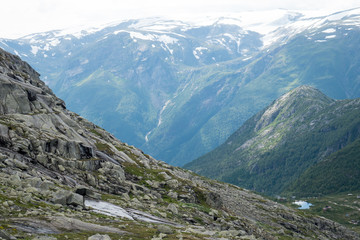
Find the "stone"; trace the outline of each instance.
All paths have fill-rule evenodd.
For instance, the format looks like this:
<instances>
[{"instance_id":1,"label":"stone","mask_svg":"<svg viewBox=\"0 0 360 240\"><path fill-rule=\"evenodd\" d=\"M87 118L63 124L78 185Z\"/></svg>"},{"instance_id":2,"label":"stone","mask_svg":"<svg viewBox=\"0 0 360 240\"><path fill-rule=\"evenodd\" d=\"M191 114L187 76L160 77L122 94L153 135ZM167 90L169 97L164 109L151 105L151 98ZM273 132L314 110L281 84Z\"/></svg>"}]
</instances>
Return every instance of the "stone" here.
<instances>
[{"instance_id":1,"label":"stone","mask_svg":"<svg viewBox=\"0 0 360 240\"><path fill-rule=\"evenodd\" d=\"M75 193L82 195L82 196L91 198L96 199L101 199L101 194L95 192L89 188L84 186L78 186L75 191Z\"/></svg>"},{"instance_id":2,"label":"stone","mask_svg":"<svg viewBox=\"0 0 360 240\"><path fill-rule=\"evenodd\" d=\"M178 210L175 204L172 203L168 205L167 209L171 211L172 213L177 215L178 214Z\"/></svg>"},{"instance_id":3,"label":"stone","mask_svg":"<svg viewBox=\"0 0 360 240\"><path fill-rule=\"evenodd\" d=\"M172 180L168 180L166 183L170 188L174 189L178 188L179 184L179 182L175 179L170 179Z\"/></svg>"},{"instance_id":4,"label":"stone","mask_svg":"<svg viewBox=\"0 0 360 240\"><path fill-rule=\"evenodd\" d=\"M166 234L172 234L174 232L172 228L166 225L158 225L157 228L158 232Z\"/></svg>"},{"instance_id":5,"label":"stone","mask_svg":"<svg viewBox=\"0 0 360 240\"><path fill-rule=\"evenodd\" d=\"M9 183L13 186L20 186L21 184L21 180L18 174L15 174L11 176L9 180Z\"/></svg>"},{"instance_id":6,"label":"stone","mask_svg":"<svg viewBox=\"0 0 360 240\"><path fill-rule=\"evenodd\" d=\"M66 171L65 170L64 166L60 165L58 165L59 170L62 172Z\"/></svg>"},{"instance_id":7,"label":"stone","mask_svg":"<svg viewBox=\"0 0 360 240\"><path fill-rule=\"evenodd\" d=\"M170 191L168 194L168 196L176 200L178 197L178 196L177 192Z\"/></svg>"},{"instance_id":8,"label":"stone","mask_svg":"<svg viewBox=\"0 0 360 240\"><path fill-rule=\"evenodd\" d=\"M64 190L60 190L54 193L52 198L51 201L52 202L56 204L66 205L67 204L67 200L70 196L72 193L69 191Z\"/></svg>"},{"instance_id":9,"label":"stone","mask_svg":"<svg viewBox=\"0 0 360 240\"><path fill-rule=\"evenodd\" d=\"M76 207L77 206L84 206L84 197L82 195L75 193L71 193L67 199L66 201L67 205L71 205Z\"/></svg>"},{"instance_id":10,"label":"stone","mask_svg":"<svg viewBox=\"0 0 360 240\"><path fill-rule=\"evenodd\" d=\"M96 180L94 176L92 174L88 173L87 176L87 183L92 186L95 187L97 186Z\"/></svg>"},{"instance_id":11,"label":"stone","mask_svg":"<svg viewBox=\"0 0 360 240\"><path fill-rule=\"evenodd\" d=\"M27 170L28 168L28 166L24 163L18 160L14 159L13 162L15 166L16 167L22 170Z\"/></svg>"},{"instance_id":12,"label":"stone","mask_svg":"<svg viewBox=\"0 0 360 240\"><path fill-rule=\"evenodd\" d=\"M173 179L165 172L160 172L159 175L161 175L165 180L166 181L171 180L169 179Z\"/></svg>"},{"instance_id":13,"label":"stone","mask_svg":"<svg viewBox=\"0 0 360 240\"><path fill-rule=\"evenodd\" d=\"M3 230L0 229L0 239L3 238L1 239L10 240L16 240L16 238L11 235Z\"/></svg>"},{"instance_id":14,"label":"stone","mask_svg":"<svg viewBox=\"0 0 360 240\"><path fill-rule=\"evenodd\" d=\"M90 240L111 240L111 238L107 235L96 234L91 236L87 239Z\"/></svg>"}]
</instances>

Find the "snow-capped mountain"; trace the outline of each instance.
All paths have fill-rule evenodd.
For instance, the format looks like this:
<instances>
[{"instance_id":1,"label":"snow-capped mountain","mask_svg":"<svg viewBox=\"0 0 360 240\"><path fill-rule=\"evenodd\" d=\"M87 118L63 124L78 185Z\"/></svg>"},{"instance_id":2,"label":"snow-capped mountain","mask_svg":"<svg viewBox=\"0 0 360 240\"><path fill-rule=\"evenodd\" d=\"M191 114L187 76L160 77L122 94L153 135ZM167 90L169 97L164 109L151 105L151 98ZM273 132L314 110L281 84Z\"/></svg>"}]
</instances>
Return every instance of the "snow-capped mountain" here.
<instances>
[{"instance_id":1,"label":"snow-capped mountain","mask_svg":"<svg viewBox=\"0 0 360 240\"><path fill-rule=\"evenodd\" d=\"M0 39L0 47L21 57L32 65L54 92L69 103L69 108L107 129L121 139L142 148L159 159L178 165L186 163L219 145L245 120L289 89L305 83L315 86L332 98L360 97L358 56L354 53L359 51L360 8L346 11L331 14L327 13L295 12L280 10L268 12L246 12L220 18L193 19L188 21L169 20L161 18L152 18L124 21L90 29L80 29L60 30L30 35L17 39Z\"/></svg>"}]
</instances>

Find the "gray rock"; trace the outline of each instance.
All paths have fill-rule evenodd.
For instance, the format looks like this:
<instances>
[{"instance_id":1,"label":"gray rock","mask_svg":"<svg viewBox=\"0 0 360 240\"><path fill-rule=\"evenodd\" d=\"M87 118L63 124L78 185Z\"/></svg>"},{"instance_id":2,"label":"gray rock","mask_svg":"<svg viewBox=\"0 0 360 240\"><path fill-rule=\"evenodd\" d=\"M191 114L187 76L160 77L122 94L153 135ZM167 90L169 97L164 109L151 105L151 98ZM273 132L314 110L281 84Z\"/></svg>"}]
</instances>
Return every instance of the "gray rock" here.
<instances>
[{"instance_id":1,"label":"gray rock","mask_svg":"<svg viewBox=\"0 0 360 240\"><path fill-rule=\"evenodd\" d=\"M177 199L178 197L178 196L177 192L170 191L168 194L168 196L174 199Z\"/></svg>"},{"instance_id":2,"label":"gray rock","mask_svg":"<svg viewBox=\"0 0 360 240\"><path fill-rule=\"evenodd\" d=\"M18 174L15 174L11 176L9 180L9 183L13 186L21 186L21 180Z\"/></svg>"},{"instance_id":3,"label":"gray rock","mask_svg":"<svg viewBox=\"0 0 360 240\"><path fill-rule=\"evenodd\" d=\"M79 206L84 206L84 198L83 196L76 193L71 193L69 197L67 198L66 203L69 205L76 206L74 207Z\"/></svg>"},{"instance_id":4,"label":"gray rock","mask_svg":"<svg viewBox=\"0 0 360 240\"><path fill-rule=\"evenodd\" d=\"M71 194L72 196L72 192L64 190L60 190L58 191L53 194L53 199L52 197L51 202L55 203L56 204L66 205L67 204L67 200L70 196Z\"/></svg>"},{"instance_id":5,"label":"gray rock","mask_svg":"<svg viewBox=\"0 0 360 240\"><path fill-rule=\"evenodd\" d=\"M172 203L168 205L167 209L169 210L174 214L178 214L178 210L175 204Z\"/></svg>"},{"instance_id":6,"label":"gray rock","mask_svg":"<svg viewBox=\"0 0 360 240\"><path fill-rule=\"evenodd\" d=\"M15 159L14 158L13 162L15 166L16 167L22 170L27 170L28 168L28 166L24 163Z\"/></svg>"},{"instance_id":7,"label":"gray rock","mask_svg":"<svg viewBox=\"0 0 360 240\"><path fill-rule=\"evenodd\" d=\"M15 240L17 239L3 230L0 229L0 238L2 238L6 240Z\"/></svg>"},{"instance_id":8,"label":"gray rock","mask_svg":"<svg viewBox=\"0 0 360 240\"><path fill-rule=\"evenodd\" d=\"M91 198L96 199L101 199L101 194L95 192L87 187L83 186L78 186L75 191L75 193L82 195L82 196Z\"/></svg>"},{"instance_id":9,"label":"gray rock","mask_svg":"<svg viewBox=\"0 0 360 240\"><path fill-rule=\"evenodd\" d=\"M179 184L179 182L175 179L170 179L172 180L168 180L166 183L170 188L174 189L178 188Z\"/></svg>"},{"instance_id":10,"label":"gray rock","mask_svg":"<svg viewBox=\"0 0 360 240\"><path fill-rule=\"evenodd\" d=\"M107 235L95 234L97 235L93 235L88 238L88 240L111 240L111 238Z\"/></svg>"}]
</instances>

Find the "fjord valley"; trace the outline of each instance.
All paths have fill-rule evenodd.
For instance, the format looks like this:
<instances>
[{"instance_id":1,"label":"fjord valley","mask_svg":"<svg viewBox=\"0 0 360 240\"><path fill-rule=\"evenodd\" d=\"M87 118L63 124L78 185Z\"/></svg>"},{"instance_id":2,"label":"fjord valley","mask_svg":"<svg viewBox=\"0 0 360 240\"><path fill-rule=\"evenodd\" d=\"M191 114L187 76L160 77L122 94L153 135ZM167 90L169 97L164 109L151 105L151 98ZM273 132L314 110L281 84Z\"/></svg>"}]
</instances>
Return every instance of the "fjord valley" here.
<instances>
[{"instance_id":1,"label":"fjord valley","mask_svg":"<svg viewBox=\"0 0 360 240\"><path fill-rule=\"evenodd\" d=\"M34 34L16 39L0 39L0 239L153 239L360 239L360 201L360 69L360 7L338 12L314 15L307 12L280 9L268 12L247 12L234 17L208 18L203 21L191 22L161 18L147 18L127 20L94 28L75 30L57 30ZM310 209L300 210L293 203L300 198L313 204Z\"/></svg>"},{"instance_id":2,"label":"fjord valley","mask_svg":"<svg viewBox=\"0 0 360 240\"><path fill-rule=\"evenodd\" d=\"M0 39L0 46L6 50L22 57L40 72L44 81L62 98L67 102L69 108L108 130L120 139L138 147L156 158L172 164L181 166L208 152L221 144L248 119L283 94L300 85L309 85L315 87L331 98L340 99L360 97L359 80L359 22L359 8L325 15L309 16L300 12L276 10L269 21L259 22L246 21L246 17L211 19L206 22L196 24L159 18L131 20L98 28L76 32L56 31L30 35L19 39Z\"/></svg>"},{"instance_id":3,"label":"fjord valley","mask_svg":"<svg viewBox=\"0 0 360 240\"><path fill-rule=\"evenodd\" d=\"M359 235L336 223L327 219L305 214L264 198L245 189L201 177L193 173L156 160L138 149L120 141L101 128L78 115L66 109L65 102L55 96L51 90L39 79L39 74L18 57L0 50L0 197L0 237L4 239L222 239L318 239L359 239Z\"/></svg>"}]
</instances>

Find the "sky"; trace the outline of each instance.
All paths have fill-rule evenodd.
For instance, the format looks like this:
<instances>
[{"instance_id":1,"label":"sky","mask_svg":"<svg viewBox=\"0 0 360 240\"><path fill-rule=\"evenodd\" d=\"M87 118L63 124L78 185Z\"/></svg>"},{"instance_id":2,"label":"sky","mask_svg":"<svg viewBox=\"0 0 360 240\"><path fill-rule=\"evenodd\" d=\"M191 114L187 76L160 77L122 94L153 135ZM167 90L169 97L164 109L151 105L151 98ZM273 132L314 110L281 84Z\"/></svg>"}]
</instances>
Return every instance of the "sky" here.
<instances>
[{"instance_id":1,"label":"sky","mask_svg":"<svg viewBox=\"0 0 360 240\"><path fill-rule=\"evenodd\" d=\"M141 0L45 0L0 0L2 10L0 16L0 38L18 38L29 34L53 30L70 28L76 26L97 26L103 24L129 19L160 16L180 20L185 20L189 18L218 15L235 14L247 11L260 11L277 9L302 10L318 11L322 10L330 12L334 12L351 8L360 7L360 0L251 0Z\"/></svg>"}]
</instances>

